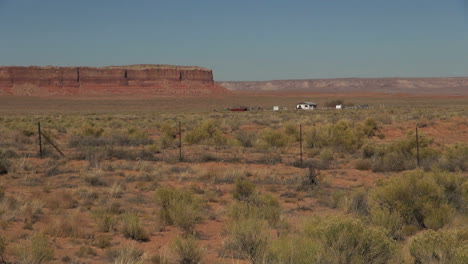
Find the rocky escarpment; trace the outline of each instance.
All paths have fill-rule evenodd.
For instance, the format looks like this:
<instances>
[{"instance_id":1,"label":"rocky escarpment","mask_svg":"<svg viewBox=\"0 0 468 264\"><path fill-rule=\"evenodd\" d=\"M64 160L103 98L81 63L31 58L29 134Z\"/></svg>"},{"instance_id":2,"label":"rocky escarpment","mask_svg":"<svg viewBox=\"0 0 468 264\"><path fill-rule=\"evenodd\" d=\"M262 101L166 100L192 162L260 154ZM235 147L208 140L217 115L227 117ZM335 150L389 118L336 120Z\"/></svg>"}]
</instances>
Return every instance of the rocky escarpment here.
<instances>
[{"instance_id":1,"label":"rocky escarpment","mask_svg":"<svg viewBox=\"0 0 468 264\"><path fill-rule=\"evenodd\" d=\"M375 93L381 93L432 94L463 95L468 95L468 77L453 78L359 78L337 79L308 79L286 80L256 81L219 82L221 85L231 90L258 92L315 92L326 93L366 93L370 92Z\"/></svg>"},{"instance_id":2,"label":"rocky escarpment","mask_svg":"<svg viewBox=\"0 0 468 264\"><path fill-rule=\"evenodd\" d=\"M130 65L128 66L90 67L56 67L52 66L42 67L35 66L25 67L0 67L0 95L28 95L45 96L56 95L60 96L71 95L178 95L194 96L229 93L229 91L214 82L212 71L204 68L192 66L150 65Z\"/></svg>"}]
</instances>

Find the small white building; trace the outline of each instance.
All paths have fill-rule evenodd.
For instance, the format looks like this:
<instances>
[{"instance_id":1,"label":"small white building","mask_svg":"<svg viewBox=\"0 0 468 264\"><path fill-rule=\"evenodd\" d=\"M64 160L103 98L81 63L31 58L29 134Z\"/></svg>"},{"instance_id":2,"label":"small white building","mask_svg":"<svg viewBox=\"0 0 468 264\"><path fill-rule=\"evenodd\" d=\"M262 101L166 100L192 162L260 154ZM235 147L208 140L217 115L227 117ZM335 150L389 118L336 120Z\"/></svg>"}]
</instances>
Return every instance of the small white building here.
<instances>
[{"instance_id":1,"label":"small white building","mask_svg":"<svg viewBox=\"0 0 468 264\"><path fill-rule=\"evenodd\" d=\"M296 105L296 109L299 110L312 110L317 108L317 104L312 102L301 102Z\"/></svg>"},{"instance_id":2,"label":"small white building","mask_svg":"<svg viewBox=\"0 0 468 264\"><path fill-rule=\"evenodd\" d=\"M279 111L280 107L278 106L273 106L273 111Z\"/></svg>"},{"instance_id":3,"label":"small white building","mask_svg":"<svg viewBox=\"0 0 468 264\"><path fill-rule=\"evenodd\" d=\"M339 104L341 105L336 105L336 109L343 109L343 105Z\"/></svg>"}]
</instances>

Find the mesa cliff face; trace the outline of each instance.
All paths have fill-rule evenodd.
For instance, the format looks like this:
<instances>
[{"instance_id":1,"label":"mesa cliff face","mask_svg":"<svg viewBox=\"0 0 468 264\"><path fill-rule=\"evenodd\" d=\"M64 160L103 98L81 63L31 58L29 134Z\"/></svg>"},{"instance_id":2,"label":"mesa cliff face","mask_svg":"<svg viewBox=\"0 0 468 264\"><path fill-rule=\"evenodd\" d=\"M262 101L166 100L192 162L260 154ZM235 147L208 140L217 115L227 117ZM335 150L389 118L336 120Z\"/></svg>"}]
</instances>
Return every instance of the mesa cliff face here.
<instances>
[{"instance_id":1,"label":"mesa cliff face","mask_svg":"<svg viewBox=\"0 0 468 264\"><path fill-rule=\"evenodd\" d=\"M230 93L229 91L214 82L212 71L201 67L160 65L131 65L127 66L91 67L55 67L51 66L43 67L34 66L26 67L0 67L0 95L24 95L47 96L56 95L60 96L73 95L160 95L164 96L179 95L193 96Z\"/></svg>"}]
</instances>

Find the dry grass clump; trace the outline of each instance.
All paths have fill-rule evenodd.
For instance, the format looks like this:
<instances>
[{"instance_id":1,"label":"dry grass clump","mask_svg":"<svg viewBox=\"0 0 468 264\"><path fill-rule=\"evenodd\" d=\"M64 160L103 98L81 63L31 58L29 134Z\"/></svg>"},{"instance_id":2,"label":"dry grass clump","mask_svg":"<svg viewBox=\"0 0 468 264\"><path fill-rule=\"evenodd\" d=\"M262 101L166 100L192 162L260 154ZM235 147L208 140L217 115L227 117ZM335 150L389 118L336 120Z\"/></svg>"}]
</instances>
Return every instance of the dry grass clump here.
<instances>
[{"instance_id":1,"label":"dry grass clump","mask_svg":"<svg viewBox=\"0 0 468 264\"><path fill-rule=\"evenodd\" d=\"M82 238L86 238L91 235L87 232L86 225L83 224L83 218L78 214L61 214L53 217L48 225L46 229L46 234L56 237L61 237Z\"/></svg>"},{"instance_id":2,"label":"dry grass clump","mask_svg":"<svg viewBox=\"0 0 468 264\"><path fill-rule=\"evenodd\" d=\"M200 198L196 196L189 190L181 189L177 189L169 187L159 187L155 193L155 199L157 204L161 207L159 215L159 219L162 224L171 225L173 224L183 229L186 234L193 234L196 224L200 223L204 219L208 208L205 202Z\"/></svg>"},{"instance_id":3,"label":"dry grass clump","mask_svg":"<svg viewBox=\"0 0 468 264\"><path fill-rule=\"evenodd\" d=\"M116 264L142 264L146 263L146 255L143 250L137 248L133 246L124 246L117 249L112 249L107 251L106 253L107 257L111 263Z\"/></svg>"},{"instance_id":4,"label":"dry grass clump","mask_svg":"<svg viewBox=\"0 0 468 264\"><path fill-rule=\"evenodd\" d=\"M202 263L203 255L203 250L197 243L195 238L191 236L184 237L177 237L172 244L171 248L175 256L175 260L174 263L195 264Z\"/></svg>"},{"instance_id":5,"label":"dry grass clump","mask_svg":"<svg viewBox=\"0 0 468 264\"><path fill-rule=\"evenodd\" d=\"M144 229L140 221L140 217L136 214L130 212L123 215L121 221L121 231L126 238L129 238L138 241L144 242L149 240L149 236L148 232Z\"/></svg>"},{"instance_id":6,"label":"dry grass clump","mask_svg":"<svg viewBox=\"0 0 468 264\"><path fill-rule=\"evenodd\" d=\"M54 255L54 251L50 244L48 238L43 233L38 233L33 235L27 240L19 244L15 250L15 254L17 258L17 264L39 264L48 263L52 260Z\"/></svg>"}]
</instances>

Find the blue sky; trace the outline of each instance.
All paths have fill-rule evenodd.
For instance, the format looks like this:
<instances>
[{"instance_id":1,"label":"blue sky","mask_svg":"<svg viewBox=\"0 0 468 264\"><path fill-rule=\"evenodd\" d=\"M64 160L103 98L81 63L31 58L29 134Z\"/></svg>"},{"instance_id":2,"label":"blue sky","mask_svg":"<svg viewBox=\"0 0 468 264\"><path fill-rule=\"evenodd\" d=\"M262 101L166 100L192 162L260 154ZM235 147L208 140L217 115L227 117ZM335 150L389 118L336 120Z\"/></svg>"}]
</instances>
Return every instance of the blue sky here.
<instances>
[{"instance_id":1,"label":"blue sky","mask_svg":"<svg viewBox=\"0 0 468 264\"><path fill-rule=\"evenodd\" d=\"M358 77L413 77L468 76L468 0L330 0L326 1L230 0L173 0L133 1L125 0L100 1L38 0L0 0L0 65L19 65L100 66L147 63L162 64L196 65L214 69L215 80L254 80Z\"/></svg>"}]
</instances>

